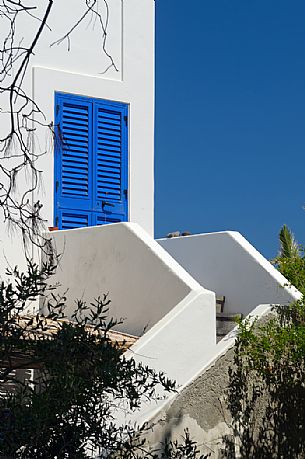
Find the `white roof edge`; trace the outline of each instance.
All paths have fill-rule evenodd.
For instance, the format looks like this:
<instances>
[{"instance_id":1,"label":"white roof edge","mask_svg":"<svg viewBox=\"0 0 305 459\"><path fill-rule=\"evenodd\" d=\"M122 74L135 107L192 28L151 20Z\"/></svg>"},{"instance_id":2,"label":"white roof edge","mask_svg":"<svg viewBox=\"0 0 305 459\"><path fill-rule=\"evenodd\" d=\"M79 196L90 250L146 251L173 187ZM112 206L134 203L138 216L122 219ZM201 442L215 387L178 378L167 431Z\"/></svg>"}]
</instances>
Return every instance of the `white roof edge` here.
<instances>
[{"instance_id":1,"label":"white roof edge","mask_svg":"<svg viewBox=\"0 0 305 459\"><path fill-rule=\"evenodd\" d=\"M218 234L224 234L235 233L240 234L239 232L232 230L224 230L220 231L212 232L200 233L192 234L184 236L180 236L169 238L165 237L156 239L156 241L172 240L179 239L186 239L192 237L198 237L207 235Z\"/></svg>"}]
</instances>

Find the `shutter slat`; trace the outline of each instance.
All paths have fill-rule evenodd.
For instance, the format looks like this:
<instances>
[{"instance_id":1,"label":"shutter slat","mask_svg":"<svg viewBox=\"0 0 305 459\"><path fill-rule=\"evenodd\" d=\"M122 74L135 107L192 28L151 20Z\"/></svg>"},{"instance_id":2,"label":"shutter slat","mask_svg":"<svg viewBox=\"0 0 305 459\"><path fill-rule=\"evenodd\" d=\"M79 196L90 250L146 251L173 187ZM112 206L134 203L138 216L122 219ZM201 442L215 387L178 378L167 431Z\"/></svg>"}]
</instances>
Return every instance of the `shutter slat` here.
<instances>
[{"instance_id":1,"label":"shutter slat","mask_svg":"<svg viewBox=\"0 0 305 459\"><path fill-rule=\"evenodd\" d=\"M81 136L75 136L74 138L67 136L65 136L64 139L64 144L65 148L67 151L71 148L75 147L84 149L85 148L89 149L88 148L88 135L85 139Z\"/></svg>"},{"instance_id":2,"label":"shutter slat","mask_svg":"<svg viewBox=\"0 0 305 459\"><path fill-rule=\"evenodd\" d=\"M61 221L62 225L62 229L69 229L80 228L85 226L89 226L89 215L85 213L80 213L76 211L75 212L71 211L63 211Z\"/></svg>"},{"instance_id":3,"label":"shutter slat","mask_svg":"<svg viewBox=\"0 0 305 459\"><path fill-rule=\"evenodd\" d=\"M109 129L115 132L121 132L121 129L120 122L116 123L117 124L113 123L107 122L106 121L104 118L103 123L105 129Z\"/></svg>"},{"instance_id":4,"label":"shutter slat","mask_svg":"<svg viewBox=\"0 0 305 459\"><path fill-rule=\"evenodd\" d=\"M82 177L82 175L85 179L87 177L85 168L81 168L79 164L77 164L74 168L70 166L65 168L65 172L63 174L64 177L70 177L70 174L79 174L80 177Z\"/></svg>"},{"instance_id":5,"label":"shutter slat","mask_svg":"<svg viewBox=\"0 0 305 459\"><path fill-rule=\"evenodd\" d=\"M64 183L67 188L73 189L81 191L83 191L87 189L87 187L85 179L84 178L83 182L81 181L76 185L70 180L69 179L64 177L63 180Z\"/></svg>"},{"instance_id":6,"label":"shutter slat","mask_svg":"<svg viewBox=\"0 0 305 459\"><path fill-rule=\"evenodd\" d=\"M65 101L65 107L68 109L73 108L71 109L76 109L81 112L82 111L86 111L86 109L82 108L79 104L75 103L70 103L72 102Z\"/></svg>"},{"instance_id":7,"label":"shutter slat","mask_svg":"<svg viewBox=\"0 0 305 459\"><path fill-rule=\"evenodd\" d=\"M65 134L64 139L67 143L75 142L79 143L79 142L83 143L88 144L88 134L86 133L81 133L80 131L73 133L67 132L66 130Z\"/></svg>"},{"instance_id":8,"label":"shutter slat","mask_svg":"<svg viewBox=\"0 0 305 459\"><path fill-rule=\"evenodd\" d=\"M109 164L105 163L106 164L101 164L101 167L103 167L103 174L97 174L102 176L105 175L110 175L114 174L114 176L120 176L120 168L118 167L110 167Z\"/></svg>"},{"instance_id":9,"label":"shutter slat","mask_svg":"<svg viewBox=\"0 0 305 459\"><path fill-rule=\"evenodd\" d=\"M68 125L64 123L64 128L66 132L72 134L72 135L79 132L80 133L88 133L88 128L85 126L81 127L77 127L73 125Z\"/></svg>"},{"instance_id":10,"label":"shutter slat","mask_svg":"<svg viewBox=\"0 0 305 459\"><path fill-rule=\"evenodd\" d=\"M107 152L116 154L120 156L121 156L121 149L120 145L113 145L113 146L105 144L99 144L98 148L98 152Z\"/></svg>"},{"instance_id":11,"label":"shutter slat","mask_svg":"<svg viewBox=\"0 0 305 459\"><path fill-rule=\"evenodd\" d=\"M78 158L81 160L86 160L88 164L88 149L86 148L82 149L82 150L78 148L79 149L68 149L70 150L63 149L65 153L64 158L64 160L70 160L73 158Z\"/></svg>"},{"instance_id":12,"label":"shutter slat","mask_svg":"<svg viewBox=\"0 0 305 459\"><path fill-rule=\"evenodd\" d=\"M100 191L106 195L110 193L112 194L112 195L117 193L119 190L120 189L119 186L117 188L115 185L111 185L105 182L101 182L99 186L99 188L102 190Z\"/></svg>"},{"instance_id":13,"label":"shutter slat","mask_svg":"<svg viewBox=\"0 0 305 459\"><path fill-rule=\"evenodd\" d=\"M121 125L121 115L119 114L116 116L112 116L114 115L113 113L109 115L109 113L104 108L104 112L98 114L98 118L103 120L104 123L114 125Z\"/></svg>"},{"instance_id":14,"label":"shutter slat","mask_svg":"<svg viewBox=\"0 0 305 459\"><path fill-rule=\"evenodd\" d=\"M120 174L116 173L117 174L114 174L110 172L104 172L99 174L98 173L98 177L102 180L107 181L113 183L119 183L120 185Z\"/></svg>"},{"instance_id":15,"label":"shutter slat","mask_svg":"<svg viewBox=\"0 0 305 459\"><path fill-rule=\"evenodd\" d=\"M116 162L120 163L121 158L120 155L115 152L112 152L104 151L100 153L98 153L98 161L104 160L107 161Z\"/></svg>"},{"instance_id":16,"label":"shutter slat","mask_svg":"<svg viewBox=\"0 0 305 459\"><path fill-rule=\"evenodd\" d=\"M85 108L80 107L79 105L75 105L75 106L70 108L69 104L65 103L65 114L73 114L71 115L77 114L75 115L83 114L85 117L87 113Z\"/></svg>"},{"instance_id":17,"label":"shutter slat","mask_svg":"<svg viewBox=\"0 0 305 459\"><path fill-rule=\"evenodd\" d=\"M120 150L121 144L121 142L119 141L113 140L112 138L108 137L109 138L102 140L104 141L98 141L98 146L102 148L113 147L118 148L116 149Z\"/></svg>"},{"instance_id":18,"label":"shutter slat","mask_svg":"<svg viewBox=\"0 0 305 459\"><path fill-rule=\"evenodd\" d=\"M86 130L87 126L87 124L86 122L81 120L76 120L78 121L63 122L62 125L64 128L75 129L79 129Z\"/></svg>"},{"instance_id":19,"label":"shutter slat","mask_svg":"<svg viewBox=\"0 0 305 459\"><path fill-rule=\"evenodd\" d=\"M63 115L63 119L66 120L75 120L78 122L86 122L87 118L87 113L83 112L84 111L74 112L69 112L69 111L65 109L65 111Z\"/></svg>"},{"instance_id":20,"label":"shutter slat","mask_svg":"<svg viewBox=\"0 0 305 459\"><path fill-rule=\"evenodd\" d=\"M68 138L72 140L76 138L79 138L87 141L88 139L88 131L84 129L83 130L79 128L72 129L67 127L66 129L65 127L65 138Z\"/></svg>"},{"instance_id":21,"label":"shutter slat","mask_svg":"<svg viewBox=\"0 0 305 459\"><path fill-rule=\"evenodd\" d=\"M73 167L79 164L80 166L86 169L88 169L88 159L86 156L79 154L79 152L74 152L77 153L75 156L67 156L63 162L63 164L67 166L68 167Z\"/></svg>"},{"instance_id":22,"label":"shutter slat","mask_svg":"<svg viewBox=\"0 0 305 459\"><path fill-rule=\"evenodd\" d=\"M108 199L113 199L115 200L117 194L116 192L112 190L108 190L104 188L103 187L100 191L100 195L101 199L107 200Z\"/></svg>"},{"instance_id":23,"label":"shutter slat","mask_svg":"<svg viewBox=\"0 0 305 459\"><path fill-rule=\"evenodd\" d=\"M121 113L114 110L109 110L104 108L101 112L99 109L98 118L103 119L110 119L113 121L118 120L120 123L121 117Z\"/></svg>"}]
</instances>

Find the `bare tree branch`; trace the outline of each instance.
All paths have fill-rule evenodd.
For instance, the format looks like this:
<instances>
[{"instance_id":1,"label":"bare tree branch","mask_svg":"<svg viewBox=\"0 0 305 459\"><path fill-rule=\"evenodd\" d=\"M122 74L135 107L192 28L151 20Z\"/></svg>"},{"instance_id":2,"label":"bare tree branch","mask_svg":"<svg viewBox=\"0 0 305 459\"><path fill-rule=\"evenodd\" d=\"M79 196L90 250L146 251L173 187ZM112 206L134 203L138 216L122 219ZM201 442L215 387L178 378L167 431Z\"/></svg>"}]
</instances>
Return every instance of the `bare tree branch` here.
<instances>
[{"instance_id":1,"label":"bare tree branch","mask_svg":"<svg viewBox=\"0 0 305 459\"><path fill-rule=\"evenodd\" d=\"M59 0L46 0L41 13L35 4L30 5L22 0L0 0L0 29L4 39L0 44L0 118L1 124L6 126L5 132L0 140L0 207L3 213L3 218L10 228L20 230L26 248L29 242L43 248L48 243L41 235L44 228L44 222L41 215L42 202L33 202L34 191L38 188L42 171L37 168L37 161L45 152L39 152L34 149L34 138L38 127L44 128L50 133L54 142L54 130L53 123L48 124L44 115L37 103L24 88L25 77L29 70L29 64L45 29L51 30L48 24L51 12ZM71 40L74 32L90 14L99 25L101 37L101 51L109 60L109 64L103 74L111 68L118 70L113 58L107 49L107 36L109 21L109 8L107 0L103 0L104 8L103 14L98 0L79 0L83 3L84 9L81 15L62 37L52 43L51 46L58 45L67 40L69 50L71 46ZM19 22L23 15L28 15L33 23L31 40L28 45L24 37L20 37ZM22 176L27 177L29 183L26 190L19 190L18 185Z\"/></svg>"}]
</instances>

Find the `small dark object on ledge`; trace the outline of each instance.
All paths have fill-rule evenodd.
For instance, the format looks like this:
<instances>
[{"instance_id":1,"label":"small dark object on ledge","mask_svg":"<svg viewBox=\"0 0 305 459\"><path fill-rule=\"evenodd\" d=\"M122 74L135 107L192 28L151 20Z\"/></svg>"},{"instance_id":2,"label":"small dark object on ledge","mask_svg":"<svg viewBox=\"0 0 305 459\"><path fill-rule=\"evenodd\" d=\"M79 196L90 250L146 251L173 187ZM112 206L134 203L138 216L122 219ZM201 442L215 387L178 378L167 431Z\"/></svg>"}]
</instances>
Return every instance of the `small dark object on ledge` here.
<instances>
[{"instance_id":1,"label":"small dark object on ledge","mask_svg":"<svg viewBox=\"0 0 305 459\"><path fill-rule=\"evenodd\" d=\"M188 236L192 234L188 231L185 231L181 233L181 236Z\"/></svg>"},{"instance_id":2,"label":"small dark object on ledge","mask_svg":"<svg viewBox=\"0 0 305 459\"><path fill-rule=\"evenodd\" d=\"M174 231L176 232L172 232L168 233L166 237L169 238L184 236L189 236L192 234L188 231L185 231L181 233L179 232L181 231Z\"/></svg>"},{"instance_id":3,"label":"small dark object on ledge","mask_svg":"<svg viewBox=\"0 0 305 459\"><path fill-rule=\"evenodd\" d=\"M177 232L172 232L168 233L166 237L168 238L179 237L181 236L180 231L175 231Z\"/></svg>"}]
</instances>

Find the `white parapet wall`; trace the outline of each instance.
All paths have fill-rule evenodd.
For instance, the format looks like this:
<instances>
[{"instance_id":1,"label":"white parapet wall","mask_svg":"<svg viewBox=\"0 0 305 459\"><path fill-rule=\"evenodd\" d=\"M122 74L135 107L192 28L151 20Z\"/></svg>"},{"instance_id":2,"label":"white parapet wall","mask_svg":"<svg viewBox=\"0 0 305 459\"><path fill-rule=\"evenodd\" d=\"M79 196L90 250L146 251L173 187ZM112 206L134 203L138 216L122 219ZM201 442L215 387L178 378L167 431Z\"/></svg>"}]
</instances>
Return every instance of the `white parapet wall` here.
<instances>
[{"instance_id":1,"label":"white parapet wall","mask_svg":"<svg viewBox=\"0 0 305 459\"><path fill-rule=\"evenodd\" d=\"M159 400L150 400L143 398L140 409L131 413L123 408L117 415L117 422L122 423L132 422L140 426L150 421L189 383L193 380L194 376L198 374L216 351L216 332L215 299L214 293L204 289L192 292L139 339L125 355L129 357L133 357L136 361L148 366L158 372L164 372L167 377L175 381L177 386L177 392L168 393L161 389L157 393Z\"/></svg>"},{"instance_id":2,"label":"white parapet wall","mask_svg":"<svg viewBox=\"0 0 305 459\"><path fill-rule=\"evenodd\" d=\"M191 323L200 324L203 339L209 345L215 345L215 295L203 288L152 238L136 223L120 223L108 225L62 231L56 231L49 233L58 253L62 254L56 274L50 280L51 284L60 283L56 293L67 295L67 315L71 314L75 307L75 300L82 299L88 302L108 292L111 300L110 315L118 319L123 318L125 322L116 328L139 336L150 329L162 319L167 323L169 319L164 317L169 313L173 314L173 318L183 317L187 307L195 315L188 317L189 323L184 318L177 330L173 330L176 339L183 340L183 332L192 335ZM163 325L159 325L158 333L161 338ZM203 316L199 319L196 315L198 311ZM180 328L184 324L187 329ZM171 335L167 334L169 340Z\"/></svg>"},{"instance_id":3,"label":"white parapet wall","mask_svg":"<svg viewBox=\"0 0 305 459\"><path fill-rule=\"evenodd\" d=\"M258 304L287 304L296 299L300 298L300 294L295 288L288 286L288 282L269 261L262 256L240 233L231 231L202 234L175 238L158 240L159 244L195 279L204 287L213 291L218 295L225 295L225 310L229 313L235 313L240 312L247 316Z\"/></svg>"}]
</instances>

